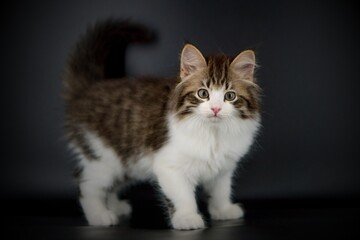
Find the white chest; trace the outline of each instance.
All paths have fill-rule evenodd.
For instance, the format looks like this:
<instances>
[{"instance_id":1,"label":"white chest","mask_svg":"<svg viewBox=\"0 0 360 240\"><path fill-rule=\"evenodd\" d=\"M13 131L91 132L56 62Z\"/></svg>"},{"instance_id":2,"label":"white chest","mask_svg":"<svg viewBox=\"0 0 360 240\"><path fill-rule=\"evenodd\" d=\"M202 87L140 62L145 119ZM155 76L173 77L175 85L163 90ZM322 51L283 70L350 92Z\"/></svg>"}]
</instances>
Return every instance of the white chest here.
<instances>
[{"instance_id":1,"label":"white chest","mask_svg":"<svg viewBox=\"0 0 360 240\"><path fill-rule=\"evenodd\" d=\"M171 152L173 158L170 162L176 167L180 169L195 181L205 181L212 178L224 170L231 170L236 166L236 162L240 160L247 152L252 143L259 125L258 121L254 122L254 120L250 121L239 120L233 122L221 125L213 125L215 124L201 126L190 123L184 123L170 122L170 139L167 152Z\"/></svg>"}]
</instances>

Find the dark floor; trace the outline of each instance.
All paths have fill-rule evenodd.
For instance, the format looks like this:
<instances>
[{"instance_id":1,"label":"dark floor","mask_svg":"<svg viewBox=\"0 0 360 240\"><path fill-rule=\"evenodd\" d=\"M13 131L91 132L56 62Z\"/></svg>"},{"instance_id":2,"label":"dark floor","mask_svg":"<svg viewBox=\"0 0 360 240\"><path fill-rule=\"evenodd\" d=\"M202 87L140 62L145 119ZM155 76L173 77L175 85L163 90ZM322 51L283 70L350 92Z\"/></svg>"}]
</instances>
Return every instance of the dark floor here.
<instances>
[{"instance_id":1,"label":"dark floor","mask_svg":"<svg viewBox=\"0 0 360 240\"><path fill-rule=\"evenodd\" d=\"M239 239L243 240L270 239L360 239L360 209L356 200L335 199L313 200L244 200L243 204L246 210L246 216L244 220L213 222L208 220L208 228L202 230L186 231L178 231L167 228L165 214L159 206L159 202L153 198L145 197L140 198L131 193L129 197L133 205L133 213L131 218L123 221L118 227L89 227L83 218L77 200L43 199L26 199L5 200L0 204L4 208L1 217L3 228L10 234L7 239L93 239L187 239L191 240L200 239L210 240L215 239L226 240ZM200 202L203 214L207 215L203 202Z\"/></svg>"}]
</instances>

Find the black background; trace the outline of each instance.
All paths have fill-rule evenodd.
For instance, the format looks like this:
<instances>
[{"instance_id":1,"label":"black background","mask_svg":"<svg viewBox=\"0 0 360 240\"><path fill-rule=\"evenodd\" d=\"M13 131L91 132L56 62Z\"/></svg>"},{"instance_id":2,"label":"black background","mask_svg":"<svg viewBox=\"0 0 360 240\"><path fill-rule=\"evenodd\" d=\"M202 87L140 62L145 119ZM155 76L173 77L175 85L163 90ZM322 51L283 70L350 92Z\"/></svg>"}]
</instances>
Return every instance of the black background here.
<instances>
[{"instance_id":1,"label":"black background","mask_svg":"<svg viewBox=\"0 0 360 240\"><path fill-rule=\"evenodd\" d=\"M149 75L170 76L177 73L179 54L185 40L192 42L205 53L223 52L232 56L246 49L255 49L259 63L258 78L264 92L263 127L252 151L240 166L234 191L236 197L246 199L280 199L358 198L360 193L359 128L359 32L358 28L359 10L355 3L344 1L141 1L13 1L1 8L1 111L1 137L0 198L21 196L76 197L76 188L71 175L74 162L63 138L63 103L61 95L63 67L70 49L89 24L110 17L127 17L147 25L158 32L158 41L150 46L132 46L128 52L127 68L130 75Z\"/></svg>"}]
</instances>

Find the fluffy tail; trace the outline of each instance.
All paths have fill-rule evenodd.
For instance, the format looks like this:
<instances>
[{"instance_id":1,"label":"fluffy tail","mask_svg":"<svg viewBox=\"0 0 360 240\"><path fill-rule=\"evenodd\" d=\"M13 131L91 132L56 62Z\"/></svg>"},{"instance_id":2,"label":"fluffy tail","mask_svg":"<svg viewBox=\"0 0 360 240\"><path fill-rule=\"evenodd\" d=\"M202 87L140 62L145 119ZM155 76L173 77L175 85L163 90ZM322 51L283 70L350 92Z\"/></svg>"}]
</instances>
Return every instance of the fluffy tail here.
<instances>
[{"instance_id":1,"label":"fluffy tail","mask_svg":"<svg viewBox=\"0 0 360 240\"><path fill-rule=\"evenodd\" d=\"M79 94L81 94L86 87L95 82L111 78L117 78L125 76L125 54L126 48L129 43L144 43L154 41L155 35L149 30L141 25L126 21L110 19L96 24L85 33L80 39L71 53L66 67L64 83L64 97L68 100L75 98Z\"/></svg>"}]
</instances>

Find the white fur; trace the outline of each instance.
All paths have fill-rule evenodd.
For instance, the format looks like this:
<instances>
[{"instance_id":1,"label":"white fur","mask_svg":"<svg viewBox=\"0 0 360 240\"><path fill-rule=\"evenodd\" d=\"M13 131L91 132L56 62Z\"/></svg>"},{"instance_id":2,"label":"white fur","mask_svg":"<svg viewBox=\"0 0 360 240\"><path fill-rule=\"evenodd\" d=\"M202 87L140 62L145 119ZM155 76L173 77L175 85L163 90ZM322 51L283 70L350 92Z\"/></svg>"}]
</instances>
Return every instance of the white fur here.
<instances>
[{"instance_id":1,"label":"white fur","mask_svg":"<svg viewBox=\"0 0 360 240\"><path fill-rule=\"evenodd\" d=\"M80 202L83 208L86 217L90 225L101 226L106 226L118 224L117 214L121 211L119 209L115 210L118 212L111 211L108 206L108 188L112 187L116 180L122 180L124 176L124 168L114 150L104 145L100 138L88 131L86 133L86 138L90 145L96 156L100 156L98 160L88 160L85 156L80 154L80 165L83 169L81 180L79 185L81 194ZM124 213L129 213L130 211L128 206L123 205L124 207ZM111 203L113 203L114 199L110 199ZM80 150L75 151L80 153ZM114 209L113 204L112 207Z\"/></svg>"},{"instance_id":2,"label":"white fur","mask_svg":"<svg viewBox=\"0 0 360 240\"><path fill-rule=\"evenodd\" d=\"M255 120L246 120L230 118L218 120L222 122L213 122L197 116L193 116L186 120L178 121L175 117L169 116L170 136L170 140L168 144L159 151L155 158L154 170L158 178L159 183L166 196L171 199L175 207L175 213L172 220L173 227L179 229L200 228L204 227L204 223L200 224L197 219L197 209L194 194L195 187L199 184L204 184L210 195L209 209L213 219L217 219L221 220L238 218L243 216L243 211L239 206L232 204L230 200L231 194L231 178L237 162L240 158L246 154L253 140L255 134L259 126L259 121ZM190 222L194 222L193 226L188 226ZM181 215L186 221L181 219Z\"/></svg>"},{"instance_id":3,"label":"white fur","mask_svg":"<svg viewBox=\"0 0 360 240\"><path fill-rule=\"evenodd\" d=\"M121 200L121 201L118 199L117 192L116 193L115 191L108 194L107 203L109 210L116 214L116 215L120 217L123 216L127 216L131 213L132 209L130 204L126 201L125 200Z\"/></svg>"},{"instance_id":4,"label":"white fur","mask_svg":"<svg viewBox=\"0 0 360 240\"><path fill-rule=\"evenodd\" d=\"M126 170L126 175L132 179L143 181L145 181L151 179L155 179L155 177L154 173L152 169L153 167L154 155L152 154L148 154L146 155L142 155L135 158L134 161L129 161L129 163Z\"/></svg>"},{"instance_id":5,"label":"white fur","mask_svg":"<svg viewBox=\"0 0 360 240\"><path fill-rule=\"evenodd\" d=\"M174 205L175 209L171 222L175 229L195 229L205 227L204 223L197 209L194 192L197 185L203 184L210 195L209 210L213 219L221 220L239 218L244 214L240 206L234 204L230 202L231 188L231 180L236 164L247 152L252 142L259 125L259 119L253 120L244 120L233 116L235 112L230 103L216 101L211 101L202 103L198 108L196 114L184 120L179 120L174 116L168 115L169 141L159 150L151 154L139 156L133 156L135 161L129 161L129 165L124 165L119 157L111 147L105 145L101 139L95 134L87 131L86 137L98 160L89 160L80 153L80 165L84 168L80 184L80 188L82 196L80 200L87 219L90 225L107 226L117 224L119 215L129 215L132 207L126 202L117 200L116 192L110 192L105 189L113 186L116 181L123 181L125 176L142 181L155 178L159 183L161 189ZM220 104L222 109L219 113L217 118L212 118L211 104ZM213 92L212 96L223 96L223 92ZM81 151L75 148L76 153Z\"/></svg>"}]
</instances>

